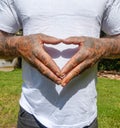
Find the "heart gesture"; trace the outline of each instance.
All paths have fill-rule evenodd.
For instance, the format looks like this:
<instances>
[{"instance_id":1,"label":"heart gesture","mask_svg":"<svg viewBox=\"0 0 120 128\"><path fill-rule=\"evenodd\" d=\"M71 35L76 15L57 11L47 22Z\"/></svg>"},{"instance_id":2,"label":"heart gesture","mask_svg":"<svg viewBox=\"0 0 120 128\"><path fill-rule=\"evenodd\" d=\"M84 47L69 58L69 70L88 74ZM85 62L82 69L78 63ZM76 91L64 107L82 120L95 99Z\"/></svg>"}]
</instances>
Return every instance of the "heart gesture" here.
<instances>
[{"instance_id":1,"label":"heart gesture","mask_svg":"<svg viewBox=\"0 0 120 128\"><path fill-rule=\"evenodd\" d=\"M35 35L23 36L23 38L18 38L17 41L17 45L16 49L17 53L21 56L27 61L35 67L44 75L53 81L58 84L61 84L62 86L66 86L71 80L82 72L86 69L92 66L102 57L105 52L105 48L104 47L105 43L100 41L99 39L87 37L70 37L66 39L58 39L54 37L49 36L42 34L33 34ZM65 44L72 44L80 46L78 51L68 62L61 70L59 68L56 64L52 59L50 55L44 50L44 44L52 44L54 45L60 43L62 42Z\"/></svg>"}]
</instances>

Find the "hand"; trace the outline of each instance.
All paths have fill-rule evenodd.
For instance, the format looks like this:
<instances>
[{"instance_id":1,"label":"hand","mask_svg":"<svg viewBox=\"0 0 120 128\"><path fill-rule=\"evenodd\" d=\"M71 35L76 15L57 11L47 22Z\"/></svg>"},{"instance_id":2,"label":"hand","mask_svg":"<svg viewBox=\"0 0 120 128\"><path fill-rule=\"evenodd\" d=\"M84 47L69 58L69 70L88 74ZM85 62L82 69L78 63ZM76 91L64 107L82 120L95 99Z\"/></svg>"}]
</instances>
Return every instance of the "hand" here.
<instances>
[{"instance_id":1,"label":"hand","mask_svg":"<svg viewBox=\"0 0 120 128\"><path fill-rule=\"evenodd\" d=\"M49 78L53 81L58 84L60 84L61 80L60 75L60 70L58 66L56 64L52 59L49 54L45 51L43 45L45 44L43 43L50 44L57 44L61 42L61 40L54 37L49 36L42 34L36 34L34 35L24 36L18 40L17 46L17 50L22 57L31 64L35 67L44 75Z\"/></svg>"},{"instance_id":2,"label":"hand","mask_svg":"<svg viewBox=\"0 0 120 128\"><path fill-rule=\"evenodd\" d=\"M79 46L79 50L78 51L68 62L63 68L61 71L62 76L64 76L63 81L62 79L61 85L64 86L69 83L71 79L72 79L76 76L78 75L86 69L91 67L92 66L101 58L105 51L103 43L98 39L87 37L70 37L68 38L64 40L63 39L63 43L68 44L74 44Z\"/></svg>"}]
</instances>

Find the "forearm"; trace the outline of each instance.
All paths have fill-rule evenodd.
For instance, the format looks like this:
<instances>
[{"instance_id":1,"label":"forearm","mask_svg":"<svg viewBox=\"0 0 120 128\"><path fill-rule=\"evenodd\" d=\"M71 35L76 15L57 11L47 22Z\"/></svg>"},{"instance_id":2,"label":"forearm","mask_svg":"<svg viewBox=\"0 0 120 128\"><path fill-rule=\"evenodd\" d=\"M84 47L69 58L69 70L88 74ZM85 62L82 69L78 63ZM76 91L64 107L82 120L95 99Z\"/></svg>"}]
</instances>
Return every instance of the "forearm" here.
<instances>
[{"instance_id":1,"label":"forearm","mask_svg":"<svg viewBox=\"0 0 120 128\"><path fill-rule=\"evenodd\" d=\"M17 50L17 47L19 46L18 43L19 45L21 41L22 43L23 37L22 36L18 36L3 34L5 33L0 33L0 58L6 59L11 58L17 57L20 56Z\"/></svg>"},{"instance_id":2,"label":"forearm","mask_svg":"<svg viewBox=\"0 0 120 128\"><path fill-rule=\"evenodd\" d=\"M108 37L104 38L100 38L100 41L103 46L104 49L105 47L105 52L103 56L103 58L114 59L120 58L120 35L116 36Z\"/></svg>"}]
</instances>

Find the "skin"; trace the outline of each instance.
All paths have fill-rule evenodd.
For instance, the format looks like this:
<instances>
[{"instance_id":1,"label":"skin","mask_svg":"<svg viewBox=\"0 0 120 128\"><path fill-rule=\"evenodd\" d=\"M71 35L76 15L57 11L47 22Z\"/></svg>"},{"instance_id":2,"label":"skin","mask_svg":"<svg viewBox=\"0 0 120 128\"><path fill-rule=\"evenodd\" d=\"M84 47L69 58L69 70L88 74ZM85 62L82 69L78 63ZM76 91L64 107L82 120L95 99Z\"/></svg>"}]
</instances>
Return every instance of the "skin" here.
<instances>
[{"instance_id":1,"label":"skin","mask_svg":"<svg viewBox=\"0 0 120 128\"><path fill-rule=\"evenodd\" d=\"M120 35L117 35L112 37L102 38L82 37L70 37L66 39L57 39L57 38L42 34L34 34L34 35L15 37L17 36L10 35L4 32L0 32L0 57L3 58L16 57L20 56L22 57L41 72L44 75L53 81L58 84L60 84L64 87L65 86L75 77L87 69L91 67L97 63L101 58L120 58ZM68 62L60 71L59 67L56 64L44 49L43 45L46 43L55 45L56 44L60 43L62 42L69 45L70 44L78 45L79 46L79 50L78 51Z\"/></svg>"},{"instance_id":2,"label":"skin","mask_svg":"<svg viewBox=\"0 0 120 128\"><path fill-rule=\"evenodd\" d=\"M98 38L84 37L70 37L66 39L63 40L64 43L69 45L70 44L74 44L79 46L79 50L78 51L68 62L63 68L61 71L62 76L64 76L61 83L62 86L66 86L71 80L82 72L96 64L100 59L105 58L109 58L113 59L116 58L120 58L120 35L116 35L116 36L106 38L102 38L96 39Z\"/></svg>"},{"instance_id":3,"label":"skin","mask_svg":"<svg viewBox=\"0 0 120 128\"><path fill-rule=\"evenodd\" d=\"M36 68L44 75L56 83L59 84L61 83L60 73L60 69L59 68L56 64L52 59L49 54L45 51L43 47L44 43L49 44L53 44L53 45L57 44L61 42L61 40L54 37L53 37L46 35L42 34L38 34L26 36L16 36L10 35L6 33L1 31L0 34L0 58L8 58L12 57L12 58L20 56L24 58L25 60Z\"/></svg>"}]
</instances>

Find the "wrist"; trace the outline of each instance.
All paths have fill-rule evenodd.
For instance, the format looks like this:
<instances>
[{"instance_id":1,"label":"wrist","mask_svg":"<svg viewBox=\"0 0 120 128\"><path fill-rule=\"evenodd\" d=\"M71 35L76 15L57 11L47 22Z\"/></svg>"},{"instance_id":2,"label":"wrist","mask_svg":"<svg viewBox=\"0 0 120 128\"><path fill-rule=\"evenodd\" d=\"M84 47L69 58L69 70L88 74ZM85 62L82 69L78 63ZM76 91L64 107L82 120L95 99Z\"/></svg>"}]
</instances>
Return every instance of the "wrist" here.
<instances>
[{"instance_id":1,"label":"wrist","mask_svg":"<svg viewBox=\"0 0 120 128\"><path fill-rule=\"evenodd\" d=\"M116 58L120 57L120 39L118 38L100 38L100 41L102 45L104 48L103 47L104 51L103 58Z\"/></svg>"},{"instance_id":2,"label":"wrist","mask_svg":"<svg viewBox=\"0 0 120 128\"><path fill-rule=\"evenodd\" d=\"M5 42L5 56L8 57L19 57L20 55L18 51L18 47L20 47L21 42L22 44L23 37L21 36L13 36L9 37L6 37Z\"/></svg>"}]
</instances>

